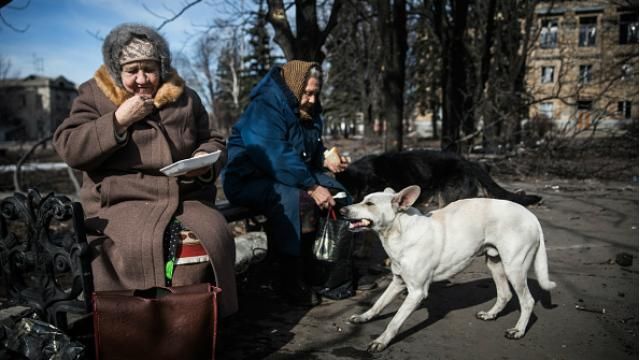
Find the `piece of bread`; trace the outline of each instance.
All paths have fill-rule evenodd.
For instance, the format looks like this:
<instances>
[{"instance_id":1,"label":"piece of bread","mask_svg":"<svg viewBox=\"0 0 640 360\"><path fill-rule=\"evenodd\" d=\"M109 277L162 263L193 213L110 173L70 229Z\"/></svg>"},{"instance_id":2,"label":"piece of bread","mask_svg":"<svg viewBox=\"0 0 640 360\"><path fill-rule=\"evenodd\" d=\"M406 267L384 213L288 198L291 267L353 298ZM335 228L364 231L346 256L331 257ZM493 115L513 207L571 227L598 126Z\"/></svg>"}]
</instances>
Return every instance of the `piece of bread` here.
<instances>
[{"instance_id":1,"label":"piece of bread","mask_svg":"<svg viewBox=\"0 0 640 360\"><path fill-rule=\"evenodd\" d=\"M341 162L340 153L338 149L335 146L330 149L325 151L324 154L325 160L326 160L331 163L338 164Z\"/></svg>"}]
</instances>

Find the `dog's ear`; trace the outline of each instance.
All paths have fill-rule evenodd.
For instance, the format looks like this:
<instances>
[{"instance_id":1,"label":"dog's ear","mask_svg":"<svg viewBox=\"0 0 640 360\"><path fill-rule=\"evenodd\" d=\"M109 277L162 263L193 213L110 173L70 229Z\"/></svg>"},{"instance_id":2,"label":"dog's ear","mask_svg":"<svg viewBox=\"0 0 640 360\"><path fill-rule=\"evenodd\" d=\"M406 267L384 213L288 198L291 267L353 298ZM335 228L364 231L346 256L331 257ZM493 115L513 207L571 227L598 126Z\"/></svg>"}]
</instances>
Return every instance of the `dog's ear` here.
<instances>
[{"instance_id":1,"label":"dog's ear","mask_svg":"<svg viewBox=\"0 0 640 360\"><path fill-rule=\"evenodd\" d=\"M416 185L412 185L402 190L395 195L392 201L393 205L397 205L398 210L402 211L406 210L413 205L418 198L421 191L420 187Z\"/></svg>"},{"instance_id":2,"label":"dog's ear","mask_svg":"<svg viewBox=\"0 0 640 360\"><path fill-rule=\"evenodd\" d=\"M384 189L384 193L394 194L396 193L395 190L389 187L388 187Z\"/></svg>"}]
</instances>

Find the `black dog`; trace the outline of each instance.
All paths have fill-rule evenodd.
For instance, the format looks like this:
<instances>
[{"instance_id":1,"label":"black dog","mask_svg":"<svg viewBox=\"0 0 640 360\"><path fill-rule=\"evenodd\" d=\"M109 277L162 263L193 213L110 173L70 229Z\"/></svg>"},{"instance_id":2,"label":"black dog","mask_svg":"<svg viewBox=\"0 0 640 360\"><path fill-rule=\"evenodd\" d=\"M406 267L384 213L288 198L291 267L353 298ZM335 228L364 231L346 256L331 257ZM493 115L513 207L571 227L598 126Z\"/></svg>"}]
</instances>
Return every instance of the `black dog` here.
<instances>
[{"instance_id":1,"label":"black dog","mask_svg":"<svg viewBox=\"0 0 640 360\"><path fill-rule=\"evenodd\" d=\"M354 162L344 171L336 175L337 180L344 185L358 203L364 196L372 192L383 191L387 186L397 190L415 184L419 185L422 191L420 197L416 203L427 205L433 203L440 208L456 200L467 198L478 197L478 190L483 190L488 197L513 201L525 206L537 203L542 199L538 196L510 192L499 186L479 164L467 160L456 154L430 150L418 150L414 151L392 152L379 155L368 155Z\"/></svg>"}]
</instances>

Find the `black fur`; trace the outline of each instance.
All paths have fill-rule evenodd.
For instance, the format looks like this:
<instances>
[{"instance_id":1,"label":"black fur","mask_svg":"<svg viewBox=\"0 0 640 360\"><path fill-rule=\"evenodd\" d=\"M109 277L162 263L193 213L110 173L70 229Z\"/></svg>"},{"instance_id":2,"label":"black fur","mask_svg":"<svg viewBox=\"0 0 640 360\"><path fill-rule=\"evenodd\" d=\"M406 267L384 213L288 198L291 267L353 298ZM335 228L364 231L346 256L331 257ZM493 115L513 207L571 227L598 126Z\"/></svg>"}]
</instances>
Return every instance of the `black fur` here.
<instances>
[{"instance_id":1,"label":"black fur","mask_svg":"<svg viewBox=\"0 0 640 360\"><path fill-rule=\"evenodd\" d=\"M343 172L337 174L337 180L343 184L352 195L356 202L361 201L364 196L372 192L381 191L386 187L390 187L397 191L411 185L419 185L422 190L418 203L425 204L432 201L439 207L443 207L449 203L460 199L477 197L480 189L485 190L490 197L508 200L527 206L541 201L539 196L522 194L510 192L499 186L479 164L467 160L456 154L430 150L417 150L415 151L393 152L377 155L368 155L354 162Z\"/></svg>"}]
</instances>

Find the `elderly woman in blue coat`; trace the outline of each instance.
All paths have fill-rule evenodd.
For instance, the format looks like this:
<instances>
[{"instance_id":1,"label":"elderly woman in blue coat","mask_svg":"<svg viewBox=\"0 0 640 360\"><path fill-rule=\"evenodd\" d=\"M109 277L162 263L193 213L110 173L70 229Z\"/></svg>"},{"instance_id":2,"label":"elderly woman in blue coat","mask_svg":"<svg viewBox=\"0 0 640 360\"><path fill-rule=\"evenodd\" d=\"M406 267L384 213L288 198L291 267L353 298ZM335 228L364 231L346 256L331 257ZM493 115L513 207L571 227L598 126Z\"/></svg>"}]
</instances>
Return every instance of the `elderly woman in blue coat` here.
<instances>
[{"instance_id":1,"label":"elderly woman in blue coat","mask_svg":"<svg viewBox=\"0 0 640 360\"><path fill-rule=\"evenodd\" d=\"M331 192L345 191L341 184L325 173L326 169L334 173L342 171L348 164L344 161L329 161L324 159L324 146L322 140L322 121L320 115L319 94L322 83L322 71L317 63L294 60L282 66L274 66L252 91L250 104L233 128L227 144L228 162L223 174L223 186L226 197L231 203L255 209L267 215L270 223L270 237L280 258L282 289L288 300L298 305L315 305L320 301L305 279L311 265L309 256L315 235L315 228L306 226L307 221L300 221L318 209L336 205Z\"/></svg>"}]
</instances>

